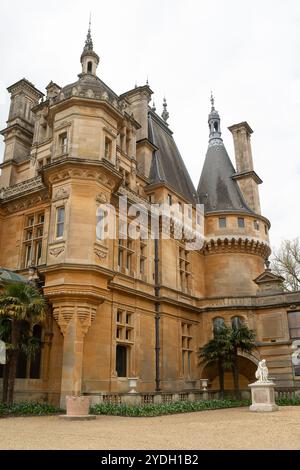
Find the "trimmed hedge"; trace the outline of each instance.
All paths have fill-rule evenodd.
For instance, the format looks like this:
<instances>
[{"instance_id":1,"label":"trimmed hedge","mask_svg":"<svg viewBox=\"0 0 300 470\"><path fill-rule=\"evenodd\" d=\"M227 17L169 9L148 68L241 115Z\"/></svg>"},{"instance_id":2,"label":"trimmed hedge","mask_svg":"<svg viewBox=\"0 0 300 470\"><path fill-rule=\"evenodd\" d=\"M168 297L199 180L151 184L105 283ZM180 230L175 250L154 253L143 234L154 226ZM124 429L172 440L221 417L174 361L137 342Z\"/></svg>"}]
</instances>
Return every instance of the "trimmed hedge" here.
<instances>
[{"instance_id":1,"label":"trimmed hedge","mask_svg":"<svg viewBox=\"0 0 300 470\"><path fill-rule=\"evenodd\" d=\"M292 398L285 397L281 398L277 398L276 401L277 405L282 406L300 406L300 396L296 396Z\"/></svg>"},{"instance_id":2,"label":"trimmed hedge","mask_svg":"<svg viewBox=\"0 0 300 470\"><path fill-rule=\"evenodd\" d=\"M247 400L236 401L238 400L208 400L210 401L182 402L177 402L165 404L149 404L132 406L124 404L114 405L116 404L105 404L105 403L93 405L90 408L90 413L97 415L110 415L136 417L151 417L171 414L186 413L208 410L212 410L247 406L251 403Z\"/></svg>"},{"instance_id":3,"label":"trimmed hedge","mask_svg":"<svg viewBox=\"0 0 300 470\"><path fill-rule=\"evenodd\" d=\"M38 416L54 414L61 412L61 410L47 403L27 402L23 402L19 403L15 403L11 405L7 405L0 402L0 417L9 416L24 416L28 415L33 416L37 415Z\"/></svg>"}]
</instances>

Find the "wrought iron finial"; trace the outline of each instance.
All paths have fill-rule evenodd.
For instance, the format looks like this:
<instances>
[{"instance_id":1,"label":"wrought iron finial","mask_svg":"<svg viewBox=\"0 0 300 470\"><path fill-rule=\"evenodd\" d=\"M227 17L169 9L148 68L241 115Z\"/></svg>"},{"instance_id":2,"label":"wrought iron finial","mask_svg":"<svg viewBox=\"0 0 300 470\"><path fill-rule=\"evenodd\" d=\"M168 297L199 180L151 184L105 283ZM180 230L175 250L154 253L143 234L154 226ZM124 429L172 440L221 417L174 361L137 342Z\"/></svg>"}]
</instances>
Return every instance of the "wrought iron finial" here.
<instances>
[{"instance_id":1,"label":"wrought iron finial","mask_svg":"<svg viewBox=\"0 0 300 470\"><path fill-rule=\"evenodd\" d=\"M167 102L165 97L164 96L163 104L163 108L164 108L161 116L163 120L167 123L167 121L169 117L169 112L167 110Z\"/></svg>"},{"instance_id":2,"label":"wrought iron finial","mask_svg":"<svg viewBox=\"0 0 300 470\"><path fill-rule=\"evenodd\" d=\"M148 77L147 75L146 84L148 86L149 86L149 82Z\"/></svg>"}]
</instances>

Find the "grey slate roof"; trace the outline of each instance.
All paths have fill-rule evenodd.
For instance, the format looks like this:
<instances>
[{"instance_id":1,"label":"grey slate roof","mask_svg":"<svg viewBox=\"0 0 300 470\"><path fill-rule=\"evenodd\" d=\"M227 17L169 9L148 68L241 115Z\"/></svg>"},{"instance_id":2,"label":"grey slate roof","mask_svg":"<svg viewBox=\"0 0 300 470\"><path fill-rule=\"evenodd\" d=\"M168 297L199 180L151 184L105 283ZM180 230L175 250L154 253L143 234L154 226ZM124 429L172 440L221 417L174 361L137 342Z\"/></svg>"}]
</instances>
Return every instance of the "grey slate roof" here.
<instances>
[{"instance_id":1,"label":"grey slate roof","mask_svg":"<svg viewBox=\"0 0 300 470\"><path fill-rule=\"evenodd\" d=\"M253 212L247 205L237 183L232 177L235 173L235 169L229 157L225 147L221 139L218 143L210 145L207 152L197 191L201 203L205 205L205 213L217 211L234 211Z\"/></svg>"},{"instance_id":2,"label":"grey slate roof","mask_svg":"<svg viewBox=\"0 0 300 470\"><path fill-rule=\"evenodd\" d=\"M93 75L89 74L79 74L79 80L71 84L66 85L61 91L64 95L66 99L67 98L72 95L72 90L75 86L79 90L85 91L91 89L94 93L96 98L101 98L102 94L106 92L110 100L117 100L119 99L118 95L99 78Z\"/></svg>"},{"instance_id":3,"label":"grey slate roof","mask_svg":"<svg viewBox=\"0 0 300 470\"><path fill-rule=\"evenodd\" d=\"M154 151L152 161L150 172L150 183L156 183L163 182L174 188L176 191L189 201L193 203L197 203L197 194L186 167L173 138L172 133L165 123L152 111L150 109L148 116L148 135L149 139L159 150Z\"/></svg>"}]
</instances>

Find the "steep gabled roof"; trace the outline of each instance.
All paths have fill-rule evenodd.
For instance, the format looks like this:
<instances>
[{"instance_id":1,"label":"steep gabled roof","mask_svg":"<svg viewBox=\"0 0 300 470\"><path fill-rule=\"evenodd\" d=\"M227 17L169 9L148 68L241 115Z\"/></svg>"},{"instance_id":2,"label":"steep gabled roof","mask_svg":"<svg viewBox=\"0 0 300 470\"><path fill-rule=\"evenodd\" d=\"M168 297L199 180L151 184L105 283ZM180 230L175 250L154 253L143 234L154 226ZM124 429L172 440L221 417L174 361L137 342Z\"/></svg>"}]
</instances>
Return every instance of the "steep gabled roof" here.
<instances>
[{"instance_id":1,"label":"steep gabled roof","mask_svg":"<svg viewBox=\"0 0 300 470\"><path fill-rule=\"evenodd\" d=\"M149 178L151 184L158 183L165 183L172 187L176 191L189 201L193 203L197 203L197 194L180 153L173 138L172 133L165 123L152 111L149 111L148 118L148 132L149 140L159 149L154 151L152 161Z\"/></svg>"}]
</instances>

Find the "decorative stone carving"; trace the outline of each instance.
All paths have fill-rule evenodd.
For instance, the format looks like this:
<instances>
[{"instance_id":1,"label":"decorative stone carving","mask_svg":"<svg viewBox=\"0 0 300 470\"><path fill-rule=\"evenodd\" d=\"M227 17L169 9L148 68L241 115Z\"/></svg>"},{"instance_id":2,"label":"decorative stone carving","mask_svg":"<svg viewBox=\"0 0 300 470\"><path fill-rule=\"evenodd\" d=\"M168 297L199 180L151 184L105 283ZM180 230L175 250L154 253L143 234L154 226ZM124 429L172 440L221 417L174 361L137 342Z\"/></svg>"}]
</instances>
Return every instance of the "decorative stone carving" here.
<instances>
[{"instance_id":1,"label":"decorative stone carving","mask_svg":"<svg viewBox=\"0 0 300 470\"><path fill-rule=\"evenodd\" d=\"M53 257L57 257L64 252L65 248L62 246L60 247L56 247L49 250L50 255L55 256Z\"/></svg>"},{"instance_id":2,"label":"decorative stone carving","mask_svg":"<svg viewBox=\"0 0 300 470\"><path fill-rule=\"evenodd\" d=\"M41 189L45 189L45 187L40 176L28 180L9 187L2 190L3 199L10 199L14 197L19 196L22 194L34 191L37 191Z\"/></svg>"},{"instance_id":3,"label":"decorative stone carving","mask_svg":"<svg viewBox=\"0 0 300 470\"><path fill-rule=\"evenodd\" d=\"M76 320L79 327L78 335L84 336L87 332L92 322L95 318L97 309L95 305L83 304L79 304L75 303L67 306L63 304L61 305L54 306L53 311L53 316L57 322L64 336L65 336L68 327L72 320Z\"/></svg>"},{"instance_id":4,"label":"decorative stone carving","mask_svg":"<svg viewBox=\"0 0 300 470\"><path fill-rule=\"evenodd\" d=\"M53 196L52 201L55 202L59 200L65 199L69 198L70 193L69 192L66 188L62 187L60 188L59 188L55 191Z\"/></svg>"},{"instance_id":5,"label":"decorative stone carving","mask_svg":"<svg viewBox=\"0 0 300 470\"><path fill-rule=\"evenodd\" d=\"M108 254L107 250L97 247L95 247L94 250L95 253L100 260L106 259L107 258L107 254Z\"/></svg>"},{"instance_id":6,"label":"decorative stone carving","mask_svg":"<svg viewBox=\"0 0 300 470\"><path fill-rule=\"evenodd\" d=\"M96 202L99 204L104 204L108 202L108 199L106 195L102 193L102 194L97 195L96 198Z\"/></svg>"}]
</instances>

